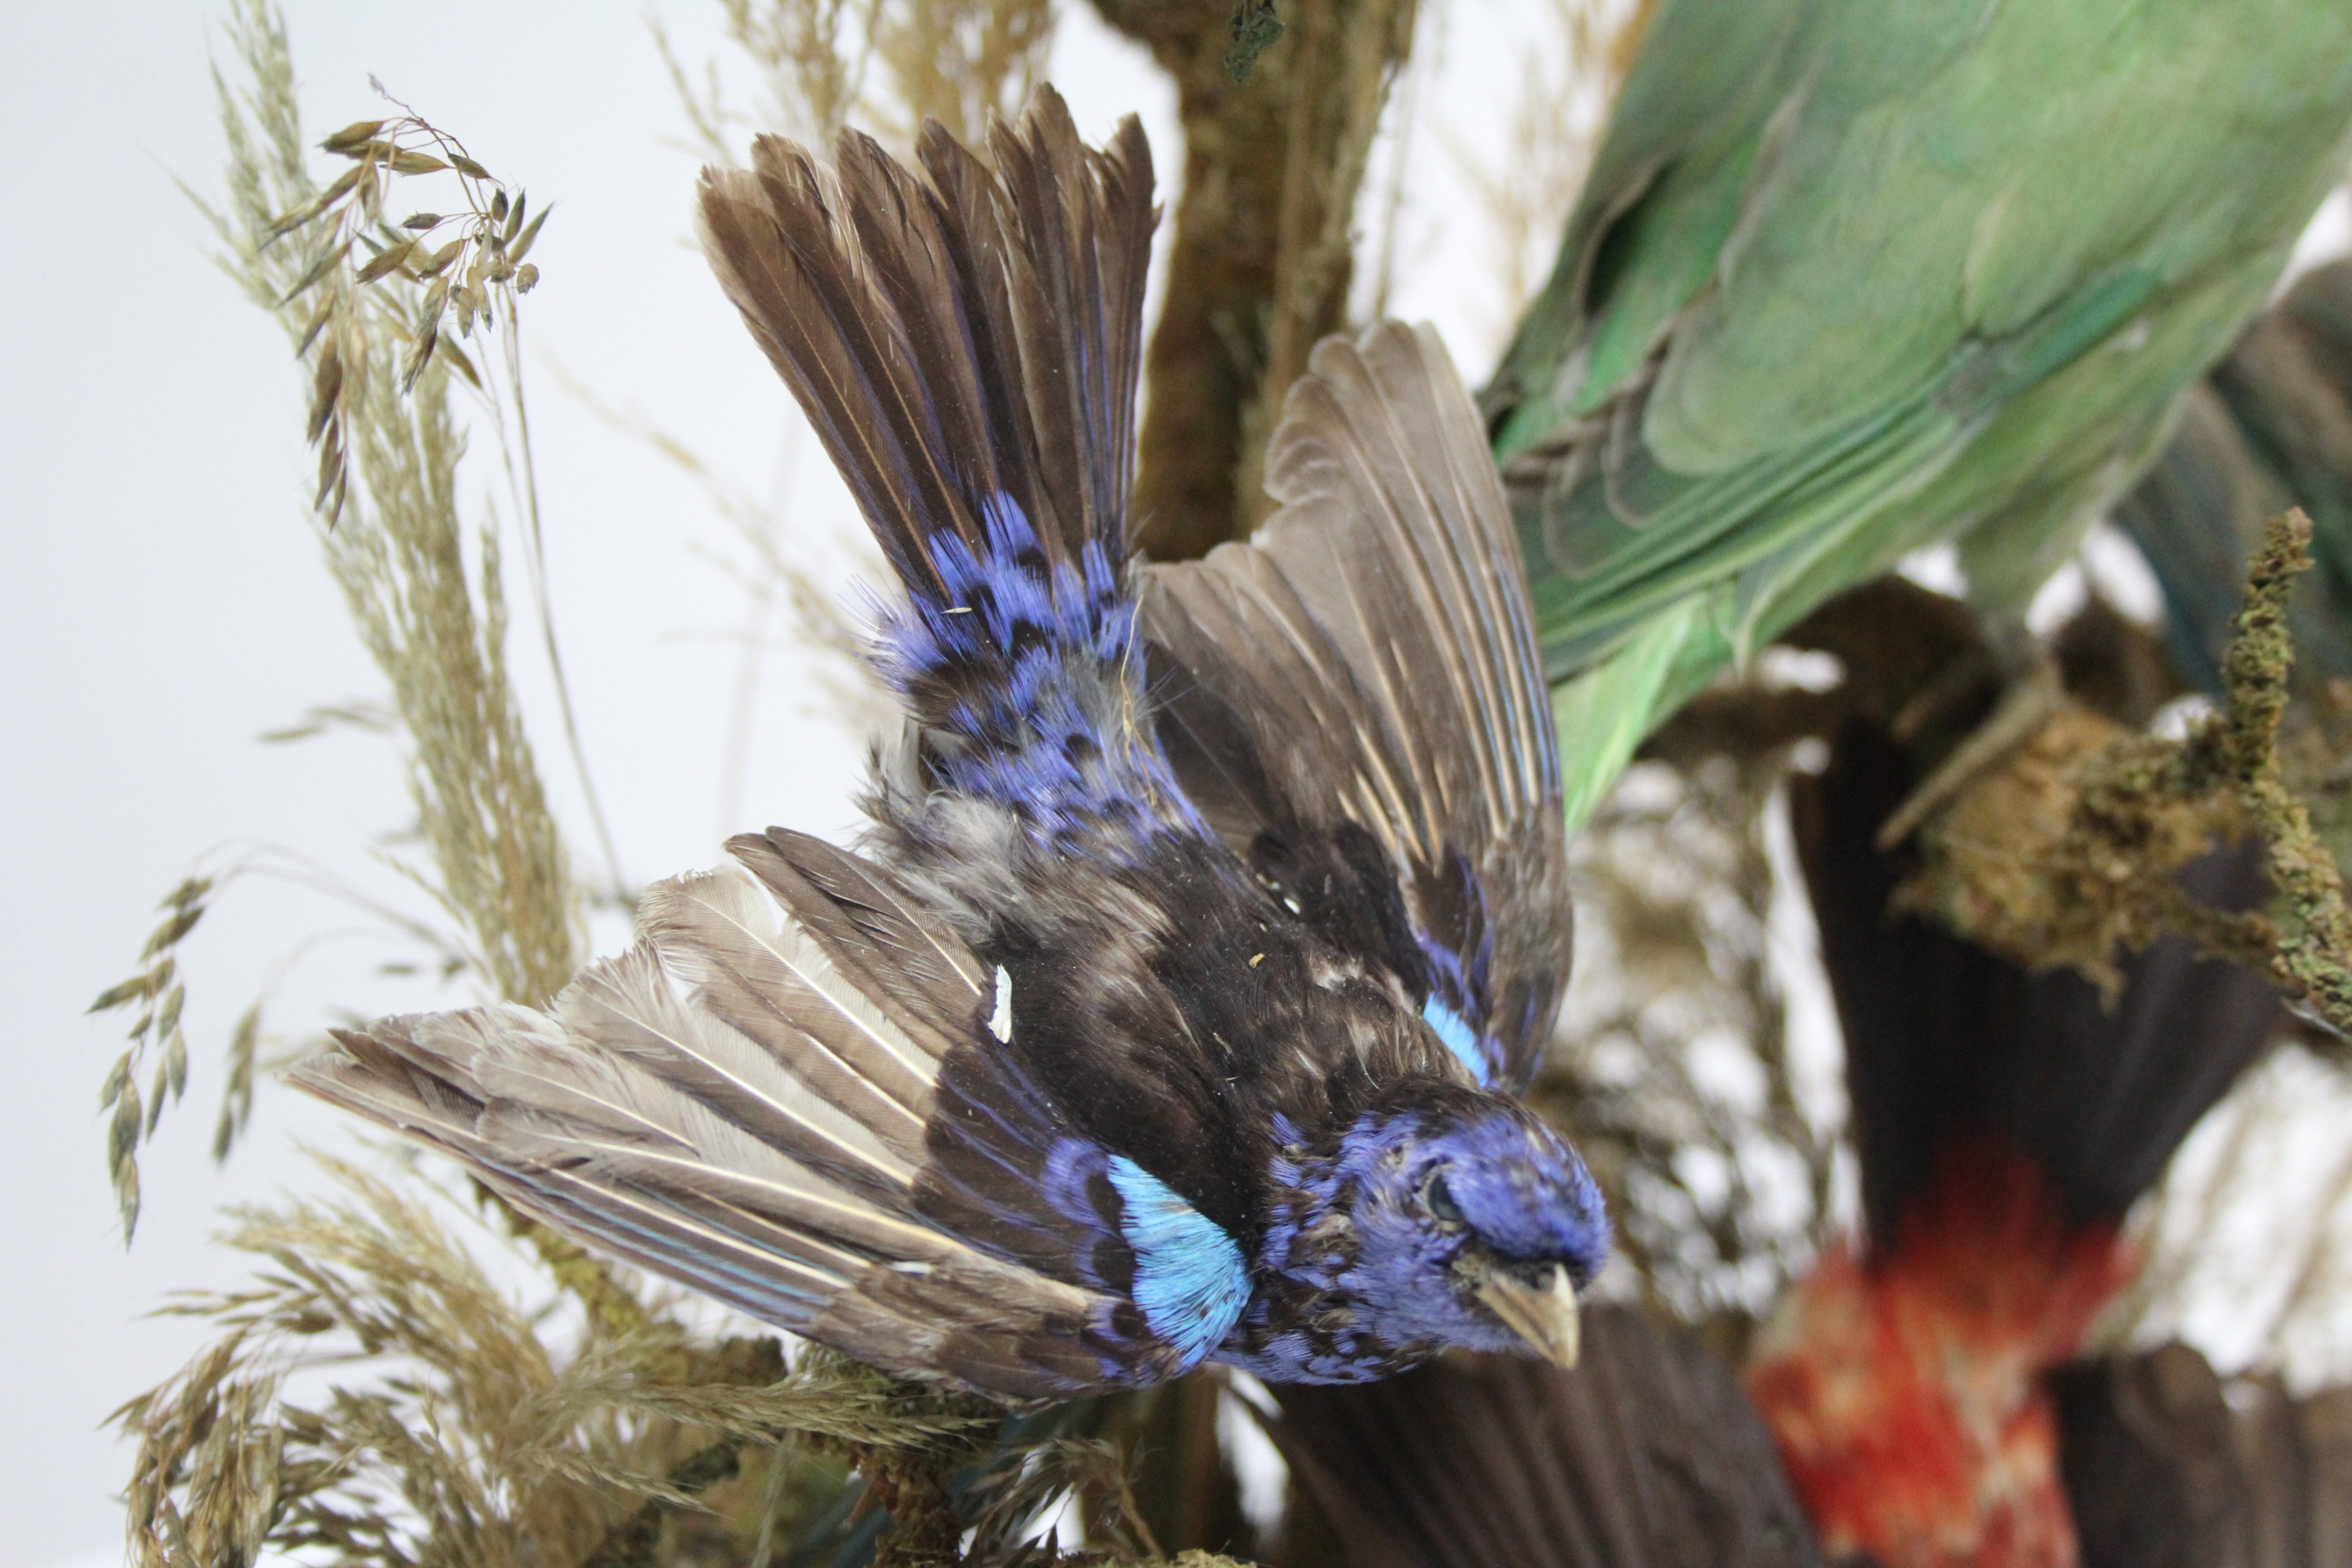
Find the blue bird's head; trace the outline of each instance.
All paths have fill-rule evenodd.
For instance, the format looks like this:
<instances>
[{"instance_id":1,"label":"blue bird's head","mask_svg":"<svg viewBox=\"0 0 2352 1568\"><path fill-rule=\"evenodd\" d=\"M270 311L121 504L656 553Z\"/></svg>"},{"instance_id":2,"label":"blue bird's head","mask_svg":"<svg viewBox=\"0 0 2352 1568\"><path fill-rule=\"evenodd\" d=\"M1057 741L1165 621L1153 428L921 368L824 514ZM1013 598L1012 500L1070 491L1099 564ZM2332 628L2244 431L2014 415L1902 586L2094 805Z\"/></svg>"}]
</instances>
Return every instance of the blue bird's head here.
<instances>
[{"instance_id":1,"label":"blue bird's head","mask_svg":"<svg viewBox=\"0 0 2352 1568\"><path fill-rule=\"evenodd\" d=\"M1358 1253L1339 1283L1360 1304L1371 1328L1392 1342L1428 1342L1480 1351L1530 1350L1565 1367L1577 1356L1577 1293L1589 1284L1608 1256L1611 1231L1598 1187L1575 1151L1536 1115L1513 1100L1450 1087L1437 1094L1419 1093L1409 1109L1368 1113L1342 1136L1338 1165L1348 1194Z\"/></svg>"}]
</instances>

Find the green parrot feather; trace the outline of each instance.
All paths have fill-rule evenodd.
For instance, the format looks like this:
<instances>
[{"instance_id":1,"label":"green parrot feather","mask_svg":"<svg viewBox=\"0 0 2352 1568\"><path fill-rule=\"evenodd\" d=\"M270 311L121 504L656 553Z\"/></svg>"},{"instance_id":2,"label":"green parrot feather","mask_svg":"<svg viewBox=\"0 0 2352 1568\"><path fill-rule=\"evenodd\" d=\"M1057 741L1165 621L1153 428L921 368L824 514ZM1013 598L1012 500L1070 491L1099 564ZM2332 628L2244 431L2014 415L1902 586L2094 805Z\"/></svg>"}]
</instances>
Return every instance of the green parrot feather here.
<instances>
[{"instance_id":1,"label":"green parrot feather","mask_svg":"<svg viewBox=\"0 0 2352 1568\"><path fill-rule=\"evenodd\" d=\"M2153 569L2166 601L2165 632L2177 670L2193 685L2217 697L2222 693L2223 657L2235 634L2247 565L2273 517L2294 505L2312 520L2314 568L2295 586L2289 603L2296 689L2309 695L2352 678L2352 261L2340 261L2311 270L2270 308L2189 398L2171 443L2114 515Z\"/></svg>"},{"instance_id":2,"label":"green parrot feather","mask_svg":"<svg viewBox=\"0 0 2352 1568\"><path fill-rule=\"evenodd\" d=\"M2268 297L2303 227L2352 153L2352 5L2286 0L1662 0L1618 101L1552 275L1483 398L1519 520L1544 649L1556 682L1572 822L1591 808L1650 730L1696 689L1832 596L1935 542L1957 539L1972 591L1984 604L2017 610L2162 447L2181 399Z\"/></svg>"}]
</instances>

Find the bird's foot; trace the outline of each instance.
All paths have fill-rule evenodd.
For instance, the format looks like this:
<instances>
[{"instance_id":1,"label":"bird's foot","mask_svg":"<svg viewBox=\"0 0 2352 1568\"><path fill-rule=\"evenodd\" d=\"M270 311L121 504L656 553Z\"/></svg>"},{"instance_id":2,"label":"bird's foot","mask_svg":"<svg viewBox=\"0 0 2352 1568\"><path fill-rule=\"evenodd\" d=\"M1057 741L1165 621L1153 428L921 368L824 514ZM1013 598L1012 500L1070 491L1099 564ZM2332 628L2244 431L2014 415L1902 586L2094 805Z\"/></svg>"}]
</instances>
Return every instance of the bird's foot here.
<instances>
[{"instance_id":1,"label":"bird's foot","mask_svg":"<svg viewBox=\"0 0 2352 1568\"><path fill-rule=\"evenodd\" d=\"M1884 822L1875 837L1880 851L1891 851L1974 780L1994 767L2036 732L2066 700L2061 674L2053 661L2040 657L2009 685L1991 714L1959 743ZM1939 681L1906 707L1895 724L1898 734L1907 726L1916 731L1925 721L1925 714L1913 711L1938 693L1945 683Z\"/></svg>"}]
</instances>

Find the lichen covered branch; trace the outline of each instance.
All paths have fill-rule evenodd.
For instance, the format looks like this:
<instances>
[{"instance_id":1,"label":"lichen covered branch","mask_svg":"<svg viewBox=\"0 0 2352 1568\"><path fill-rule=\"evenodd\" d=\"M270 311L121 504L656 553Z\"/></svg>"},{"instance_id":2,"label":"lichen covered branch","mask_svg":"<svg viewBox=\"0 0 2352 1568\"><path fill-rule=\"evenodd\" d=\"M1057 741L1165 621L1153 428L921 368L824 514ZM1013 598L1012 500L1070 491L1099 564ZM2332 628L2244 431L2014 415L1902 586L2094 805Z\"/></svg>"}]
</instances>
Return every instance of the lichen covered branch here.
<instances>
[{"instance_id":1,"label":"lichen covered branch","mask_svg":"<svg viewBox=\"0 0 2352 1568\"><path fill-rule=\"evenodd\" d=\"M2078 706L2063 707L2000 768L1963 792L1923 834L1924 865L1904 890L1906 903L1933 912L1978 942L2037 968L2069 963L2097 979L2112 980L2116 949L2136 949L2171 931L2192 936L2208 952L2267 972L2285 993L2340 1033L2352 1033L2352 923L2336 864L2285 778L2278 745L2294 660L2285 611L2294 579L2309 567L2310 522L2297 510L2273 521L2250 570L2235 638L2224 662L2225 706L2179 739L2127 731ZM2229 911L2204 906L2179 888L2174 874L2221 838L2252 833L2267 848L2274 895L2267 910Z\"/></svg>"}]
</instances>

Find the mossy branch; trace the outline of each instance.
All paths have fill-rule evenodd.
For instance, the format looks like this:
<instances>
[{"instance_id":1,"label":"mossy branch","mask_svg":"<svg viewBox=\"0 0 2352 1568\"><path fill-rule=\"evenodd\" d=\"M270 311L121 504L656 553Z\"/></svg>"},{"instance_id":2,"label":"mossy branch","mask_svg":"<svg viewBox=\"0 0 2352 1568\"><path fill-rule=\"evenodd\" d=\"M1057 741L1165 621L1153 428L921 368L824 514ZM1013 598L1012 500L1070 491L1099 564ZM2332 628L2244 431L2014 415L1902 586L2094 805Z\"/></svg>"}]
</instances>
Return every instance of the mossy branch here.
<instances>
[{"instance_id":1,"label":"mossy branch","mask_svg":"<svg viewBox=\"0 0 2352 1568\"><path fill-rule=\"evenodd\" d=\"M2236 638L2223 662L2231 709L2200 750L2212 760L2205 765L2234 787L2252 827L2268 846L2278 909L2278 930L2269 968L2284 989L2305 1002L2340 1034L2352 1034L2352 920L2337 864L2315 832L2308 810L2285 784L2279 755L2279 729L2287 703L2294 657L2287 619L2289 595L2296 577L2311 568L2311 522L2298 508L2273 521L2250 569Z\"/></svg>"},{"instance_id":2,"label":"mossy branch","mask_svg":"<svg viewBox=\"0 0 2352 1568\"><path fill-rule=\"evenodd\" d=\"M2278 742L2294 658L2285 613L2293 584L2311 565L2309 521L2298 510L2274 519L2251 567L2234 640L2224 660L2225 707L2179 739L2127 733L2078 708L2064 708L1998 771L1968 789L1923 836L1927 863L1903 891L1906 903L1932 910L1974 940L2036 968L2068 963L2111 984L2116 948L2137 949L2170 931L2189 935L2209 953L2267 973L2284 991L2339 1033L2352 1033L2352 921L2336 866L2283 773ZM2202 905L2179 887L2174 874L2219 838L2252 832L2267 848L2274 896L2267 911L2234 913Z\"/></svg>"},{"instance_id":3,"label":"mossy branch","mask_svg":"<svg viewBox=\"0 0 2352 1568\"><path fill-rule=\"evenodd\" d=\"M2137 877L2116 876L2117 914L2142 941L2163 930L2179 930L2216 954L2267 971L2289 996L2305 1003L2338 1033L2352 1033L2352 920L2336 865L2314 830L2308 812L2285 784L2277 746L2294 662L2286 614L2295 578L2311 568L2309 520L2296 509L2273 519L2250 567L2235 637L2223 663L2226 707L2178 743L2140 736L2118 743L2085 767L2077 819L2078 856L2113 866L2143 844L2151 818L2183 807L2218 809L2238 819L2265 844L2275 896L2267 915L2231 915L2199 905L2163 875L2169 867L2137 866Z\"/></svg>"}]
</instances>

